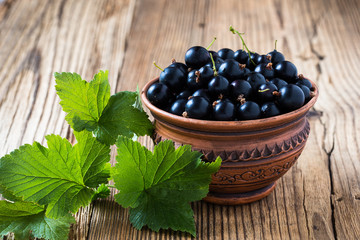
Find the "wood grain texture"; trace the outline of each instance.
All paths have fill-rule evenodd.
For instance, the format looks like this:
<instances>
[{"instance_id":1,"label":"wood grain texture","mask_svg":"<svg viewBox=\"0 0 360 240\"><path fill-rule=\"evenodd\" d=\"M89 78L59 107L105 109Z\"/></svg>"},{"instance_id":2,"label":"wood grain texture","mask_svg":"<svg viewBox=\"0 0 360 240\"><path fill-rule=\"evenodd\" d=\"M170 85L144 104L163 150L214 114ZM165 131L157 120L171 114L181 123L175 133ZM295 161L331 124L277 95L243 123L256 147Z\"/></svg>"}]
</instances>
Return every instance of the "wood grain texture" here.
<instances>
[{"instance_id":1,"label":"wood grain texture","mask_svg":"<svg viewBox=\"0 0 360 240\"><path fill-rule=\"evenodd\" d=\"M228 31L229 24L244 33L248 47L262 54L273 50L274 40L278 39L278 49L297 66L299 71L316 82L320 90L320 96L309 116L311 125L310 136L304 151L298 161L278 183L274 192L266 198L257 202L240 206L219 206L202 202L193 203L198 239L360 239L360 139L360 95L356 88L360 78L360 48L356 47L360 41L360 2L356 0L298 0L294 1L286 0L237 1L201 0L168 1L164 0L114 0L100 1L70 0L54 1L38 0L34 1L8 0L0 3L0 156L6 154L25 143L30 143L35 140L44 143L45 134L55 133L73 140L71 132L66 122L54 89L53 71L75 71L89 80L100 69L109 69L112 91L129 90L144 86L147 81L159 75L159 71L151 65L155 59L160 66L167 66L173 58L183 62L185 50L194 45L207 46L215 35L217 40L211 49L217 50L223 47L237 49L241 47L239 39ZM164 230L156 233L145 228L140 231L133 228L128 220L128 212L113 201L114 190L108 199L96 201L76 215L77 223L72 226L69 239L190 239L188 234ZM141 143L152 148L151 140L142 137Z\"/></svg>"}]
</instances>

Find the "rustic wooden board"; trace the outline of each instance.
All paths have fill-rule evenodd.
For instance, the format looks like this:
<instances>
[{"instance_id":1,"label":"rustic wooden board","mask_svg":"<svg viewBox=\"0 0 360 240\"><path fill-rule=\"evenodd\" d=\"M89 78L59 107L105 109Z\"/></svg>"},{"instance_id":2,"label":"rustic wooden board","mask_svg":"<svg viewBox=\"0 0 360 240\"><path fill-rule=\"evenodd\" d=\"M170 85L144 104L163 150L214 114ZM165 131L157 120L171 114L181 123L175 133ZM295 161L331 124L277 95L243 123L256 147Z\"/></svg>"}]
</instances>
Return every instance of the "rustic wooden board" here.
<instances>
[{"instance_id":1,"label":"rustic wooden board","mask_svg":"<svg viewBox=\"0 0 360 240\"><path fill-rule=\"evenodd\" d=\"M320 90L320 97L314 109L310 112L311 132L306 148L295 166L279 181L275 190L269 197L257 202L240 206L219 206L202 202L193 203L198 239L360 239L360 126L359 122L360 108L358 85L360 76L360 48L356 48L360 40L360 2L356 0L336 1L315 0L295 1L268 0L254 1L220 0L178 1L152 0L92 1L79 0L39 1L8 0L0 3L0 155L2 156L25 143L30 143L35 140L44 143L44 135L54 133L72 139L72 134L64 119L54 88L53 72L60 71L77 72L88 80L100 69L109 69L112 91L135 90L137 85L141 88L146 82L159 75L159 70L151 66L154 59L161 67L170 64L172 58L183 61L184 53L190 46L199 45L207 46L215 35L218 39L211 49L217 50L223 47L236 49L241 47L239 39L228 31L229 24L244 32L248 46L253 50L265 53L272 50L276 38L278 42L278 49L297 65L299 71L316 82ZM162 230L158 233L145 229L139 231L133 228L128 220L128 211L114 202L113 197L97 201L77 214L77 223L72 227L70 239L189 239L189 234ZM141 142L152 149L151 140L142 137Z\"/></svg>"}]
</instances>

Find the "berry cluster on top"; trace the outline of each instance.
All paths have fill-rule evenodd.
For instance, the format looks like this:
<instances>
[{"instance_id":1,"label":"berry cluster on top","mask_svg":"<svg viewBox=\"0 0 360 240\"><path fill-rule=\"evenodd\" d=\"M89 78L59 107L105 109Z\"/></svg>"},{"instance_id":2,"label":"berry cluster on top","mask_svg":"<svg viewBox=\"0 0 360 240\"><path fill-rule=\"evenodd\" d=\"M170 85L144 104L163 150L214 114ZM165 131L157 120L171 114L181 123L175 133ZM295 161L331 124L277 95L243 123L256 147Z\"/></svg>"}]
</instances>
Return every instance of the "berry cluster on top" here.
<instances>
[{"instance_id":1,"label":"berry cluster on top","mask_svg":"<svg viewBox=\"0 0 360 240\"><path fill-rule=\"evenodd\" d=\"M224 121L257 119L275 116L298 109L310 100L314 96L312 83L302 75L298 74L296 66L291 61L286 61L284 55L276 49L264 55L249 51L239 32L231 28L232 32L239 35L247 51L240 49L235 52L228 48L220 49L217 53L200 46L191 47L185 54L185 64L175 61L161 72L158 82L151 85L147 92L147 98L154 105L173 114L189 118Z\"/></svg>"}]
</instances>

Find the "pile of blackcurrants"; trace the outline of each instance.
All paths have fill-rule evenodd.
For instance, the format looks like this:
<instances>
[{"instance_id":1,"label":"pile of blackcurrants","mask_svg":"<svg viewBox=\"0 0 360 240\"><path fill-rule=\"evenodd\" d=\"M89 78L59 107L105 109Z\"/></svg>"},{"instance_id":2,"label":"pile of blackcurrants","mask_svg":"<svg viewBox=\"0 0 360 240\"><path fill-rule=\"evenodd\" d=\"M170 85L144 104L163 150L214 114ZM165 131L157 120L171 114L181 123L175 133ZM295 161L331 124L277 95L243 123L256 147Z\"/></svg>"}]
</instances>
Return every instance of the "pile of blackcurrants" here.
<instances>
[{"instance_id":1,"label":"pile of blackcurrants","mask_svg":"<svg viewBox=\"0 0 360 240\"><path fill-rule=\"evenodd\" d=\"M185 64L175 61L161 72L158 82L151 85L147 92L147 98L151 103L159 108L176 115L198 119L225 121L240 120L247 120L271 117L295 110L301 107L313 97L313 85L302 74L298 75L297 68L293 63L286 61L283 54L275 49L266 55L262 55L249 51L240 33L230 27L231 32L239 34L246 51L241 49L236 51L226 48L221 49L217 52L207 50L212 44L207 48L199 46L192 47L185 53Z\"/></svg>"}]
</instances>

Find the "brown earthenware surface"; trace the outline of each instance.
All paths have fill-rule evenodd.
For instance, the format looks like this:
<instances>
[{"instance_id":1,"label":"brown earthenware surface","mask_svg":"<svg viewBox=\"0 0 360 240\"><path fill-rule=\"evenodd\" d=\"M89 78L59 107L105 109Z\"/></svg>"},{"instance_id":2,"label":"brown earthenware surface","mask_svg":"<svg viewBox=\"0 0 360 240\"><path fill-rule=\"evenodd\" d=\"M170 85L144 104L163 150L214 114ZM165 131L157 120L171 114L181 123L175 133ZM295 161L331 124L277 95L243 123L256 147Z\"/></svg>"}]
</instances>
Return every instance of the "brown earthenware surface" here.
<instances>
[{"instance_id":1,"label":"brown earthenware surface","mask_svg":"<svg viewBox=\"0 0 360 240\"><path fill-rule=\"evenodd\" d=\"M294 111L274 117L247 121L217 121L190 119L171 114L160 109L151 104L146 97L146 92L150 85L159 80L156 78L149 82L142 91L142 99L145 105L151 112L155 120L155 130L153 138L157 143L165 139L172 139L176 146L187 144L192 145L192 149L202 152L206 161L214 161L218 155L223 161L220 170L212 176L209 195L205 200L219 204L240 204L255 201L268 195L274 188L275 181L285 174L296 161L302 152L309 134L310 126L306 118L306 114L316 101L318 94L317 86L313 83L315 96L304 106Z\"/></svg>"}]
</instances>

